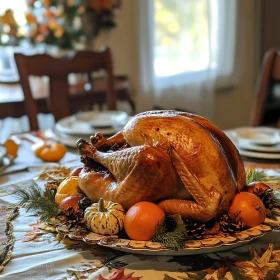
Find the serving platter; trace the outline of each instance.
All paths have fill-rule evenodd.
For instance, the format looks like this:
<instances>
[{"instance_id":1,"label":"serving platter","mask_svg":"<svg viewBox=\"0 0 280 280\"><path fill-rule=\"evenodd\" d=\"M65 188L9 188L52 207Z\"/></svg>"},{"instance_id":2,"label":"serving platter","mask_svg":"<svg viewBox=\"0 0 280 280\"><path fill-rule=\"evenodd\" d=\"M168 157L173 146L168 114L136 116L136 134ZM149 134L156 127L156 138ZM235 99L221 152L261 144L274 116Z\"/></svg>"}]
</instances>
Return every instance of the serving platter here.
<instances>
[{"instance_id":1,"label":"serving platter","mask_svg":"<svg viewBox=\"0 0 280 280\"><path fill-rule=\"evenodd\" d=\"M244 230L233 235L228 234L224 234L221 236L211 237L199 240L188 240L185 245L185 248L181 250L177 250L166 247L160 243L149 241L140 241L123 238L116 235L112 236L105 236L90 232L84 228L80 227L73 227L69 230L67 226L63 225L59 225L56 227L56 231L74 240L79 240L91 245L98 245L116 250L134 254L174 256L194 255L218 252L232 249L246 244L269 233L275 229L279 228L280 216L276 220L266 219L264 223L258 226Z\"/></svg>"}]
</instances>

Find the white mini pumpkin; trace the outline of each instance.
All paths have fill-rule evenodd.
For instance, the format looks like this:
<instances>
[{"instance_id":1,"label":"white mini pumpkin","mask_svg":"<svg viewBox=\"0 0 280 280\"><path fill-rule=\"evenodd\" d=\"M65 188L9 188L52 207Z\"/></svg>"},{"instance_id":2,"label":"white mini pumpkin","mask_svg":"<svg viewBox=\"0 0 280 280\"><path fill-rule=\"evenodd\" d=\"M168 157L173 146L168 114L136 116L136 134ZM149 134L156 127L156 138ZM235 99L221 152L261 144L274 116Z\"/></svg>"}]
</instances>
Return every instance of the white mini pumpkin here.
<instances>
[{"instance_id":1,"label":"white mini pumpkin","mask_svg":"<svg viewBox=\"0 0 280 280\"><path fill-rule=\"evenodd\" d=\"M92 232L97 233L103 235L107 234L112 235L116 234L123 229L125 213L123 208L120 204L110 201L106 201L101 198L98 203L94 203L89 207L85 209L84 216L87 228L91 230Z\"/></svg>"}]
</instances>

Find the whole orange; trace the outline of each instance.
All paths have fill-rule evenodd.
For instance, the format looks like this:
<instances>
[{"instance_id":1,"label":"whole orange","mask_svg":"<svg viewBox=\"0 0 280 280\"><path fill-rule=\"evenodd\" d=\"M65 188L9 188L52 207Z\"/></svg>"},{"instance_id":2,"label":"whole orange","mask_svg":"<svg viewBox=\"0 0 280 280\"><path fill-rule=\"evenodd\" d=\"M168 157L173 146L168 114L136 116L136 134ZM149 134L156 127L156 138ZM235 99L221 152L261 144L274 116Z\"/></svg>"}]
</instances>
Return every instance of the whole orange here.
<instances>
[{"instance_id":1,"label":"whole orange","mask_svg":"<svg viewBox=\"0 0 280 280\"><path fill-rule=\"evenodd\" d=\"M239 217L241 217L246 227L253 227L258 225L262 223L265 219L266 215L266 211L265 207L260 198L259 198L255 195L253 193L245 192L240 192L240 193L236 195L230 207L229 212L230 215L234 215L239 212Z\"/></svg>"},{"instance_id":2,"label":"whole orange","mask_svg":"<svg viewBox=\"0 0 280 280\"><path fill-rule=\"evenodd\" d=\"M128 210L125 216L124 223L124 228L127 234L130 238L135 240L144 241L151 240L155 233L158 225L164 218L165 214L159 206L155 204L150 202L143 201L135 204Z\"/></svg>"},{"instance_id":3,"label":"whole orange","mask_svg":"<svg viewBox=\"0 0 280 280\"><path fill-rule=\"evenodd\" d=\"M7 151L7 153L13 157L14 158L18 157L17 156L18 151L19 147L17 143L13 140L11 139L9 139L5 141L4 146L6 147Z\"/></svg>"}]
</instances>

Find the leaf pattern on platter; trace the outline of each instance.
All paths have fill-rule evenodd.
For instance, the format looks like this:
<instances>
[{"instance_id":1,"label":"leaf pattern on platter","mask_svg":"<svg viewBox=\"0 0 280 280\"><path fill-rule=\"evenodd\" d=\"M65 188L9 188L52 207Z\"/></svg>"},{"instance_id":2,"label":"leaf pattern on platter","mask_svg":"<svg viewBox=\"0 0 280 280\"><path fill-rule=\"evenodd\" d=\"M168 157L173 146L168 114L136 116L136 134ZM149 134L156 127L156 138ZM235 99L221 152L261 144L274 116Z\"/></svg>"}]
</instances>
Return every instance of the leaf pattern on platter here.
<instances>
[{"instance_id":1,"label":"leaf pattern on platter","mask_svg":"<svg viewBox=\"0 0 280 280\"><path fill-rule=\"evenodd\" d=\"M176 279L166 274L164 274L164 279L162 280L176 280Z\"/></svg>"},{"instance_id":2,"label":"leaf pattern on platter","mask_svg":"<svg viewBox=\"0 0 280 280\"><path fill-rule=\"evenodd\" d=\"M101 274L98 276L98 280L138 280L142 278L141 276L139 277L133 277L134 272L130 273L125 275L124 270L125 269L121 269L117 270L112 276L109 276L109 278L104 278Z\"/></svg>"}]
</instances>

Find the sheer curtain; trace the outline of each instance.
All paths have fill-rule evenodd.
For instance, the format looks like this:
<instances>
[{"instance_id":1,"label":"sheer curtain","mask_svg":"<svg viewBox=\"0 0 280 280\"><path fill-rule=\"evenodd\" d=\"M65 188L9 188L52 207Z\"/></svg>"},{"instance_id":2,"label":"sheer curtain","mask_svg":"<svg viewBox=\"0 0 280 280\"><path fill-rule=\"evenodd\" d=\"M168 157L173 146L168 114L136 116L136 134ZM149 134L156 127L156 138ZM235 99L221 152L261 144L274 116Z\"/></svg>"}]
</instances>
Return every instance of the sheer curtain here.
<instances>
[{"instance_id":1,"label":"sheer curtain","mask_svg":"<svg viewBox=\"0 0 280 280\"><path fill-rule=\"evenodd\" d=\"M237 0L213 0L138 0L139 10L139 37L140 51L139 56L141 93L138 102L140 111L149 110L156 106L168 109L180 109L193 112L208 118L212 118L215 94L214 93L218 88L231 87L237 83L238 77L236 69L236 38L237 22L236 18L237 10Z\"/></svg>"}]
</instances>

